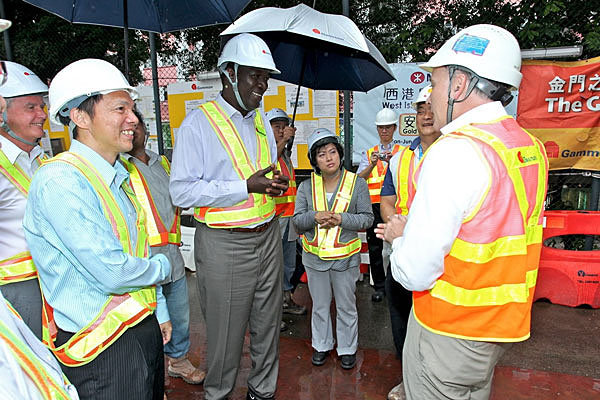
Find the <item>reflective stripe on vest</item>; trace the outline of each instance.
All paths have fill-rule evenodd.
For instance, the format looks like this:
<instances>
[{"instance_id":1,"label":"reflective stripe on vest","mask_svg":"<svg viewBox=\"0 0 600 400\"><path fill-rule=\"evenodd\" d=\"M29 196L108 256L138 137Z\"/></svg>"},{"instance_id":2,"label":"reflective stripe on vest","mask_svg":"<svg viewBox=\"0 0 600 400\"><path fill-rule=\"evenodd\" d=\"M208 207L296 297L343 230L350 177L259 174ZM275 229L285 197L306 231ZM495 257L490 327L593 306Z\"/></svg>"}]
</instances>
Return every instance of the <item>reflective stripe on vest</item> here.
<instances>
[{"instance_id":1,"label":"reflective stripe on vest","mask_svg":"<svg viewBox=\"0 0 600 400\"><path fill-rule=\"evenodd\" d=\"M304 234L302 238L303 249L306 251L316 255L323 260L330 260L347 258L359 252L361 247L361 242L359 238L353 239L346 243L338 241L343 229L339 226L327 229L323 229L316 225L314 239L309 242ZM357 175L344 169L341 182L331 210L335 213L342 213L348 210L356 180ZM313 172L311 175L312 195L313 199L312 203L314 211L325 211L329 209L322 177Z\"/></svg>"},{"instance_id":2,"label":"reflective stripe on vest","mask_svg":"<svg viewBox=\"0 0 600 400\"><path fill-rule=\"evenodd\" d=\"M37 272L29 252L22 252L0 261L0 285L33 279L37 277ZM31 179L23 170L19 165L10 163L4 152L0 151L0 172L27 198ZM39 164L46 159L45 155L42 157L38 157L35 161Z\"/></svg>"},{"instance_id":3,"label":"reflective stripe on vest","mask_svg":"<svg viewBox=\"0 0 600 400\"><path fill-rule=\"evenodd\" d=\"M133 162L128 161L125 157L121 157L121 161L125 166L130 174L130 184L139 202L146 213L146 226L148 233L148 238L150 246L156 247L171 244L181 246L180 212L180 208L176 207L174 219L170 229L168 231L157 209L146 180L140 172ZM169 177L170 174L170 164L164 155L160 157L160 163Z\"/></svg>"},{"instance_id":4,"label":"reflective stripe on vest","mask_svg":"<svg viewBox=\"0 0 600 400\"><path fill-rule=\"evenodd\" d=\"M385 176L388 167L388 163L384 163L382 160L378 160L376 166L372 169L371 173L366 180L369 189L369 193L371 198L371 203L380 203L380 197L381 189ZM370 163L371 155L375 152L379 152L379 146L377 145L367 150L367 159ZM392 149L392 155L396 154L403 146L398 145L400 144L395 144Z\"/></svg>"},{"instance_id":5,"label":"reflective stripe on vest","mask_svg":"<svg viewBox=\"0 0 600 400\"><path fill-rule=\"evenodd\" d=\"M136 325L156 310L156 288L153 286L121 295L113 295L108 298L98 315L94 317L90 323L72 336L65 344L57 348L54 342L56 338L57 330L52 307L46 302L42 292L43 309L42 318L43 341L50 348L62 364L72 367L81 366L92 361L122 335L128 328ZM148 239L145 227L145 214L130 187L124 181L121 187L127 195L136 210L137 243L133 248L130 241L130 233L125 219L113 194L96 169L84 159L74 153L63 152L46 163L59 162L68 164L76 168L91 184L100 200L104 215L110 223L125 252L135 257L147 257L149 253Z\"/></svg>"},{"instance_id":6,"label":"reflective stripe on vest","mask_svg":"<svg viewBox=\"0 0 600 400\"><path fill-rule=\"evenodd\" d=\"M294 169L288 166L282 156L278 160L278 169L281 173L289 178L289 185L287 190L280 196L274 197L275 205L275 214L281 217L289 217L293 216L295 208L295 203L297 190L296 186Z\"/></svg>"},{"instance_id":7,"label":"reflective stripe on vest","mask_svg":"<svg viewBox=\"0 0 600 400\"><path fill-rule=\"evenodd\" d=\"M226 151L240 180L245 180L257 171L268 167L271 163L270 151L262 118L261 113L257 111L254 120L257 143L257 162L253 164L236 128L222 108L217 102L211 101L198 106L204 113L214 132ZM227 228L242 227L260 224L275 216L275 203L272 197L265 194L255 193L249 193L248 199L240 202L230 207L201 207L195 209L194 216L198 221L212 228Z\"/></svg>"},{"instance_id":8,"label":"reflective stripe on vest","mask_svg":"<svg viewBox=\"0 0 600 400\"><path fill-rule=\"evenodd\" d=\"M10 351L24 372L36 386L40 394L44 400L67 400L71 398L70 396L61 385L56 383L52 377L47 373L45 368L38 358L24 341L18 337L0 319L0 338ZM70 384L63 373L64 384ZM9 308L18 316L12 307Z\"/></svg>"},{"instance_id":9,"label":"reflective stripe on vest","mask_svg":"<svg viewBox=\"0 0 600 400\"><path fill-rule=\"evenodd\" d=\"M415 153L408 147L406 147L400 152L394 184L396 188L396 201L395 206L397 214L407 215L413 199L414 198L415 190L412 179L412 176L414 172L414 161Z\"/></svg>"},{"instance_id":10,"label":"reflective stripe on vest","mask_svg":"<svg viewBox=\"0 0 600 400\"><path fill-rule=\"evenodd\" d=\"M29 251L25 251L8 258L0 261L0 285L24 281L38 277L37 276L37 271L33 262L31 255Z\"/></svg>"},{"instance_id":11,"label":"reflective stripe on vest","mask_svg":"<svg viewBox=\"0 0 600 400\"><path fill-rule=\"evenodd\" d=\"M444 273L429 291L414 292L414 314L418 321L429 330L443 335L474 340L505 342L513 342L527 339L530 334L531 307L535 288L542 238L542 211L546 190L548 165L542 142L525 132L511 117L504 117L491 123L463 127L459 131L444 136L439 141L449 137L459 137L469 140L486 163L491 182L474 211L465 218L455 241L444 261Z\"/></svg>"}]
</instances>

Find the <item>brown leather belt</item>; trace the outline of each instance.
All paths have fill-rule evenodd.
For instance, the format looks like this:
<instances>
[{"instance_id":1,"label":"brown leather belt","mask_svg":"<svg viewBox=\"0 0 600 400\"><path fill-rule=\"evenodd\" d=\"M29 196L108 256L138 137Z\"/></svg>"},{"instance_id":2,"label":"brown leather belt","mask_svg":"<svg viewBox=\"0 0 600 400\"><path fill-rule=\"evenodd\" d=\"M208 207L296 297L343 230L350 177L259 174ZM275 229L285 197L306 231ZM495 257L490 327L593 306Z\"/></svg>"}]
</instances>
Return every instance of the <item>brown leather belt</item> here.
<instances>
[{"instance_id":1,"label":"brown leather belt","mask_svg":"<svg viewBox=\"0 0 600 400\"><path fill-rule=\"evenodd\" d=\"M264 232L276 218L274 218L269 221L265 223L252 228L233 228L227 229L231 232L252 233L257 233Z\"/></svg>"}]
</instances>

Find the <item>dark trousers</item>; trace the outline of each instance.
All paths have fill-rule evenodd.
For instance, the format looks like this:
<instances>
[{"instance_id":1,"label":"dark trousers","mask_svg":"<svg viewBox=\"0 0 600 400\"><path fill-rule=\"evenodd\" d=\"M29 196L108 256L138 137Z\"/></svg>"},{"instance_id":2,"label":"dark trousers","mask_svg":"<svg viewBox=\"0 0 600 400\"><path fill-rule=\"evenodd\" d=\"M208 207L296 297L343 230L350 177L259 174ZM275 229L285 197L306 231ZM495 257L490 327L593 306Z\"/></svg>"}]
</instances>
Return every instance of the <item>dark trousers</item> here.
<instances>
[{"instance_id":1,"label":"dark trousers","mask_svg":"<svg viewBox=\"0 0 600 400\"><path fill-rule=\"evenodd\" d=\"M24 281L12 283L0 286L0 290L5 298L11 304L38 339L42 340L42 323L41 319L42 311L42 305L39 282L37 278Z\"/></svg>"},{"instance_id":2,"label":"dark trousers","mask_svg":"<svg viewBox=\"0 0 600 400\"><path fill-rule=\"evenodd\" d=\"M383 291L385 288L385 271L384 271L382 254L383 246L383 241L376 237L374 230L377 226L378 223L382 223L380 212L380 204L378 203L371 204L374 215L374 220L373 224L366 232L369 254L370 272L374 283L373 285L376 291Z\"/></svg>"},{"instance_id":3,"label":"dark trousers","mask_svg":"<svg viewBox=\"0 0 600 400\"><path fill-rule=\"evenodd\" d=\"M402 353L407 331L407 325L411 310L412 304L412 292L407 290L393 278L390 265L388 268L385 284L385 289L388 302L388 306L390 315L393 338L396 350L397 357L402 358Z\"/></svg>"},{"instance_id":4,"label":"dark trousers","mask_svg":"<svg viewBox=\"0 0 600 400\"><path fill-rule=\"evenodd\" d=\"M61 363L61 368L69 380L76 388L81 400L91 399L98 400L126 400L143 399L162 400L164 393L164 362L162 338L159 325L154 314L150 315L134 327L127 329L123 335L102 352L90 363L77 367L67 367ZM57 345L63 345L73 334L59 329L57 339Z\"/></svg>"}]
</instances>

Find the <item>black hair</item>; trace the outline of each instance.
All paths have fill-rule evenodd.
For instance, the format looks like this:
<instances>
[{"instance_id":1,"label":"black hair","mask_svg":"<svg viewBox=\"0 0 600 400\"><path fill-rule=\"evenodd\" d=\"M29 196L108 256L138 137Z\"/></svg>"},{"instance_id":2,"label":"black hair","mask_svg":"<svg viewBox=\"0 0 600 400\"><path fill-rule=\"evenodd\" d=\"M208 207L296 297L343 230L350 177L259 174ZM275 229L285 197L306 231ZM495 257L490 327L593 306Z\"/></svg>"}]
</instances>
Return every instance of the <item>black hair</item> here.
<instances>
[{"instance_id":1,"label":"black hair","mask_svg":"<svg viewBox=\"0 0 600 400\"><path fill-rule=\"evenodd\" d=\"M309 157L310 163L313 167L316 173L320 175L321 171L317 164L316 160L317 154L319 149L328 144L333 143L339 155L340 161L340 169L344 168L343 167L343 162L344 152L343 148L339 143L336 138L330 137L326 137L317 141L312 147L310 151Z\"/></svg>"},{"instance_id":2,"label":"black hair","mask_svg":"<svg viewBox=\"0 0 600 400\"><path fill-rule=\"evenodd\" d=\"M101 101L103 94L96 94L85 99L77 108L85 112L93 119L95 115L94 109L96 104ZM68 126L72 119L68 116L65 116L58 114L58 118L63 125ZM77 138L78 129L76 125L73 131L73 139Z\"/></svg>"}]
</instances>

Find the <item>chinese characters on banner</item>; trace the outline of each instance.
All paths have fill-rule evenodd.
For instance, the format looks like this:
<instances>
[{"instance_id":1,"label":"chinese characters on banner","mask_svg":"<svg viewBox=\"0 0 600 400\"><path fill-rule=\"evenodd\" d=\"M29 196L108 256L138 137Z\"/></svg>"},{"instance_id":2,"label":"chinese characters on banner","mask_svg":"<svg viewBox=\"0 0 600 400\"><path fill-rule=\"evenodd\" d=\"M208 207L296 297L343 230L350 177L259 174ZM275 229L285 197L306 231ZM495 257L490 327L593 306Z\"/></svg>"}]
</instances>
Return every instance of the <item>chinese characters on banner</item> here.
<instances>
[{"instance_id":1,"label":"chinese characters on banner","mask_svg":"<svg viewBox=\"0 0 600 400\"><path fill-rule=\"evenodd\" d=\"M521 126L537 137L543 142L547 152L551 169L564 169L571 168L591 170L600 170L600 56L589 60L572 62L524 61L522 68L523 78L519 90L519 99L517 111L517 120Z\"/></svg>"},{"instance_id":2,"label":"chinese characters on banner","mask_svg":"<svg viewBox=\"0 0 600 400\"><path fill-rule=\"evenodd\" d=\"M352 160L355 165L360 162L361 154L369 148L380 142L375 125L375 115L383 108L393 109L399 116L398 127L394 135L394 142L407 147L418 135L416 124L416 113L412 106L417 97L420 90L430 83L430 74L419 68L417 63L398 63L389 65L393 72L396 80L377 87L366 93L354 92L353 150Z\"/></svg>"}]
</instances>

